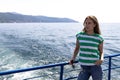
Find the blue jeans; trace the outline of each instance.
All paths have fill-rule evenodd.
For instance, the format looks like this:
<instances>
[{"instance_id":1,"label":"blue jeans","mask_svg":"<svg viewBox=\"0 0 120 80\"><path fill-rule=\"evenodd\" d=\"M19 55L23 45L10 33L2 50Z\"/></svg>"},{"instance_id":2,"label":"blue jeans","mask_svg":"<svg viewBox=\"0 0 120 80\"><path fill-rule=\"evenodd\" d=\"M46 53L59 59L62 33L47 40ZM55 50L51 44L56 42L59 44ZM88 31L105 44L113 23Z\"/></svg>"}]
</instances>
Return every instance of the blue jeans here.
<instances>
[{"instance_id":1,"label":"blue jeans","mask_svg":"<svg viewBox=\"0 0 120 80\"><path fill-rule=\"evenodd\" d=\"M103 72L102 74L102 69L100 65L98 66L99 65L89 66L85 66L81 65L82 71L79 73L78 78L77 80L89 80L90 76L92 76L92 79L95 80L102 80L102 76Z\"/></svg>"}]
</instances>

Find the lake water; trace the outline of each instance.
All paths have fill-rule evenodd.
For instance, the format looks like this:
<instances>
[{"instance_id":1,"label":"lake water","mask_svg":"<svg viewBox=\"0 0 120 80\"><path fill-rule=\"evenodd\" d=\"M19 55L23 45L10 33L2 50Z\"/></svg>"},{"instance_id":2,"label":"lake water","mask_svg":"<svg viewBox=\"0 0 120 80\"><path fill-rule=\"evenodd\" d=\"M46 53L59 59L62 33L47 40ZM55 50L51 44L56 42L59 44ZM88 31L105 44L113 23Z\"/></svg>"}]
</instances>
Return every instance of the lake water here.
<instances>
[{"instance_id":1,"label":"lake water","mask_svg":"<svg viewBox=\"0 0 120 80\"><path fill-rule=\"evenodd\" d=\"M10 70L17 69L26 68L36 66L41 66L47 64L70 61L69 60L71 57L75 46L76 36L75 38L76 33L80 32L83 28L83 27L82 23L4 23L0 24L0 71ZM104 54L107 55L116 54L120 53L120 29L120 23L101 23L100 26L103 37L105 39L104 44ZM33 72L29 72L27 73L20 73L20 75L16 74L2 77L0 77L1 80L5 80L5 78L8 80L20 80L24 78L29 76L38 74L42 74L42 72L36 72L38 73ZM44 74L52 73L52 71L47 71ZM119 60L118 58L114 60ZM47 79L43 79L41 80L45 80ZM119 63L116 64L120 64L120 61ZM118 78L117 76L114 77Z\"/></svg>"}]
</instances>

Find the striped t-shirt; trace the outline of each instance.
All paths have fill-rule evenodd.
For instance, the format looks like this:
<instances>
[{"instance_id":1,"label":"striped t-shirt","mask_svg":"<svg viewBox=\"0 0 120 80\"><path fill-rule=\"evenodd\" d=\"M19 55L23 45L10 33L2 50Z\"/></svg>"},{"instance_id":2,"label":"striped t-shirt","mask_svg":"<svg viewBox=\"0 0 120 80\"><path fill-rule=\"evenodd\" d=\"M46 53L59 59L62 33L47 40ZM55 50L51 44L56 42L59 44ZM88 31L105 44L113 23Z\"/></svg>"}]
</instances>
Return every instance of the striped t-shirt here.
<instances>
[{"instance_id":1,"label":"striped t-shirt","mask_svg":"<svg viewBox=\"0 0 120 80\"><path fill-rule=\"evenodd\" d=\"M79 61L81 65L86 65L90 66L95 65L95 63L98 59L99 61L100 56L99 53L100 55L98 48L99 44L103 42L104 41L102 37L100 36L102 35L97 34L89 35L84 32L81 32L76 35L78 42L79 40L80 50L79 57Z\"/></svg>"}]
</instances>

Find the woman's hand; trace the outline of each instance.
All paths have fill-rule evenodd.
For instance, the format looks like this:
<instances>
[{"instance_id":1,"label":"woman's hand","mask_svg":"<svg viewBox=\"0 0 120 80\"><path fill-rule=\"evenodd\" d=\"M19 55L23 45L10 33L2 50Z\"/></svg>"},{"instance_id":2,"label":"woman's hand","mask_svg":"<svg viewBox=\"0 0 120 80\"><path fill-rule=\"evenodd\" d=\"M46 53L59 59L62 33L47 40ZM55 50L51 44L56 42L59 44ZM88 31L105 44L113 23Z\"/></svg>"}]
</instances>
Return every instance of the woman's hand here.
<instances>
[{"instance_id":1,"label":"woman's hand","mask_svg":"<svg viewBox=\"0 0 120 80\"><path fill-rule=\"evenodd\" d=\"M72 58L69 62L70 65L73 65L74 60Z\"/></svg>"},{"instance_id":2,"label":"woman's hand","mask_svg":"<svg viewBox=\"0 0 120 80\"><path fill-rule=\"evenodd\" d=\"M103 61L104 60L98 60L94 63L97 65L101 65Z\"/></svg>"},{"instance_id":3,"label":"woman's hand","mask_svg":"<svg viewBox=\"0 0 120 80\"><path fill-rule=\"evenodd\" d=\"M70 66L71 64L73 69L74 68L76 67L73 65L74 61L72 58L69 62Z\"/></svg>"}]
</instances>

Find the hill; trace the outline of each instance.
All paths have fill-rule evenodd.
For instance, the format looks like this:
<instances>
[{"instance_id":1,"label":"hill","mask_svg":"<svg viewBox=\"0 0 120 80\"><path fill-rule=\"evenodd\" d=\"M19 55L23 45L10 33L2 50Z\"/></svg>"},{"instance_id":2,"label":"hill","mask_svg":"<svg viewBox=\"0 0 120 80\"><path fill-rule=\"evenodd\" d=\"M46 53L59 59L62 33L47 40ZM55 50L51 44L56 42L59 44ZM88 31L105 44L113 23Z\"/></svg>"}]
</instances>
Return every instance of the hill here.
<instances>
[{"instance_id":1,"label":"hill","mask_svg":"<svg viewBox=\"0 0 120 80\"><path fill-rule=\"evenodd\" d=\"M45 23L52 22L79 22L68 18L63 18L51 17L43 16L39 16L25 15L17 13L13 13L7 12L5 13L0 13L0 23L25 23L38 22L44 22L42 23L47 22Z\"/></svg>"}]
</instances>

